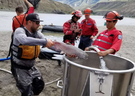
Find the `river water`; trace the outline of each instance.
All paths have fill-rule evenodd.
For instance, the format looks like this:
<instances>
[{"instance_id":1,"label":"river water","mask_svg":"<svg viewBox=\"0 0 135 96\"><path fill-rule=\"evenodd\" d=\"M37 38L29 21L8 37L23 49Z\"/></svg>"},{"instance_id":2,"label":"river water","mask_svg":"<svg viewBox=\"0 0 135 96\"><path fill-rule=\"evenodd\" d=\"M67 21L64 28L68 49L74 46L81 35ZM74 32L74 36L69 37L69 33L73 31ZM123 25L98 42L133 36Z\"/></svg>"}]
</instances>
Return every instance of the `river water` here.
<instances>
[{"instance_id":1,"label":"river water","mask_svg":"<svg viewBox=\"0 0 135 96\"><path fill-rule=\"evenodd\" d=\"M40 19L44 21L40 23L44 25L46 24L51 25L49 24L59 25L63 25L64 22L68 20L73 16L69 14L64 15L66 14L53 14L39 13ZM0 32L3 32L12 31L12 18L17 14L14 12L0 11ZM135 25L135 18L129 18L125 17L123 20L118 22L117 25L133 26ZM44 32L44 34L46 37L47 38L54 39L52 40L57 40L61 41L62 39L63 34L61 33L56 33ZM97 24L97 26L104 26L105 19L104 21L103 16L94 16L96 15L90 17L95 20ZM84 19L84 15L79 21L80 23L82 19Z\"/></svg>"},{"instance_id":2,"label":"river water","mask_svg":"<svg viewBox=\"0 0 135 96\"><path fill-rule=\"evenodd\" d=\"M63 25L64 22L68 20L73 16L69 14L68 15L66 14L67 15L63 14L51 14L39 13L40 19L44 20L45 21L40 24L49 24L53 23L55 25ZM0 32L5 31L11 31L12 29L12 18L17 14L14 12L0 11L0 23L1 21L0 26ZM131 25L135 25L135 19L133 18L129 18L125 17L123 20L118 22L117 25L127 25L127 26ZM94 16L96 15L90 17L93 18L96 22L98 27L99 26L103 26L105 21L103 18L103 16ZM79 21L80 23L82 19L84 19L84 15Z\"/></svg>"}]
</instances>

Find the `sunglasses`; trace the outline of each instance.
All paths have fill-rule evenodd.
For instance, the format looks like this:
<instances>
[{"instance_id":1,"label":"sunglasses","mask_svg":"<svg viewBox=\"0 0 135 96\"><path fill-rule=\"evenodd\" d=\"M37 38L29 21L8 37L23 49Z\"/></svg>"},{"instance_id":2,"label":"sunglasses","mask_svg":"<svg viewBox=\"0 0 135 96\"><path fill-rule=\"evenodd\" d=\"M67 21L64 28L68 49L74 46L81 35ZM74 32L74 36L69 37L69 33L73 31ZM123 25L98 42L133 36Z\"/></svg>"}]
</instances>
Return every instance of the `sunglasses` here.
<instances>
[{"instance_id":1,"label":"sunglasses","mask_svg":"<svg viewBox=\"0 0 135 96\"><path fill-rule=\"evenodd\" d=\"M35 22L38 26L40 23L40 21L32 21Z\"/></svg>"},{"instance_id":2,"label":"sunglasses","mask_svg":"<svg viewBox=\"0 0 135 96\"><path fill-rule=\"evenodd\" d=\"M107 21L109 20L105 21L109 23L114 22L112 21Z\"/></svg>"},{"instance_id":3,"label":"sunglasses","mask_svg":"<svg viewBox=\"0 0 135 96\"><path fill-rule=\"evenodd\" d=\"M38 25L40 24L40 21L38 21L34 22Z\"/></svg>"},{"instance_id":4,"label":"sunglasses","mask_svg":"<svg viewBox=\"0 0 135 96\"><path fill-rule=\"evenodd\" d=\"M77 19L79 19L81 18L76 16Z\"/></svg>"}]
</instances>

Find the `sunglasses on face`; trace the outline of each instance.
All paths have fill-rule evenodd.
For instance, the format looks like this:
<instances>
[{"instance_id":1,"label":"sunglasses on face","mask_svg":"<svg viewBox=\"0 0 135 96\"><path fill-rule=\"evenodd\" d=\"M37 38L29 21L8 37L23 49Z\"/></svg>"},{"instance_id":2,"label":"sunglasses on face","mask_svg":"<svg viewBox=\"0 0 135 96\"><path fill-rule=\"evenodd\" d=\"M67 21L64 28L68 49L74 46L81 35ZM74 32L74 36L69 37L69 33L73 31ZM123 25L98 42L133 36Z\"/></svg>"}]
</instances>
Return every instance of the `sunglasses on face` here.
<instances>
[{"instance_id":1,"label":"sunglasses on face","mask_svg":"<svg viewBox=\"0 0 135 96\"><path fill-rule=\"evenodd\" d=\"M109 23L114 22L112 21L107 21L109 20L105 21Z\"/></svg>"},{"instance_id":2,"label":"sunglasses on face","mask_svg":"<svg viewBox=\"0 0 135 96\"><path fill-rule=\"evenodd\" d=\"M38 21L34 22L38 25L41 23Z\"/></svg>"},{"instance_id":3,"label":"sunglasses on face","mask_svg":"<svg viewBox=\"0 0 135 96\"><path fill-rule=\"evenodd\" d=\"M38 26L40 23L40 21L32 21L35 22Z\"/></svg>"},{"instance_id":4,"label":"sunglasses on face","mask_svg":"<svg viewBox=\"0 0 135 96\"><path fill-rule=\"evenodd\" d=\"M79 19L81 18L76 16L77 19Z\"/></svg>"}]
</instances>

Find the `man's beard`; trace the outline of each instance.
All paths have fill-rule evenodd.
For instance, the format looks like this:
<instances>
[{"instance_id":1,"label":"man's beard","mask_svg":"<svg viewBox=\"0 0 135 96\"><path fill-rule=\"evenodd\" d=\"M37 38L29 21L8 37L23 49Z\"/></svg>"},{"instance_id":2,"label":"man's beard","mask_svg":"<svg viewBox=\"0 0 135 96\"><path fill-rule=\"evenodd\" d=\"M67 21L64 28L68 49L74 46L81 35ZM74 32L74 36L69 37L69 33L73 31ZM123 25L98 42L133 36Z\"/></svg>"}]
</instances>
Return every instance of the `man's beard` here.
<instances>
[{"instance_id":1,"label":"man's beard","mask_svg":"<svg viewBox=\"0 0 135 96\"><path fill-rule=\"evenodd\" d=\"M32 33L36 33L37 32L37 28L33 27L31 27L31 29Z\"/></svg>"}]
</instances>

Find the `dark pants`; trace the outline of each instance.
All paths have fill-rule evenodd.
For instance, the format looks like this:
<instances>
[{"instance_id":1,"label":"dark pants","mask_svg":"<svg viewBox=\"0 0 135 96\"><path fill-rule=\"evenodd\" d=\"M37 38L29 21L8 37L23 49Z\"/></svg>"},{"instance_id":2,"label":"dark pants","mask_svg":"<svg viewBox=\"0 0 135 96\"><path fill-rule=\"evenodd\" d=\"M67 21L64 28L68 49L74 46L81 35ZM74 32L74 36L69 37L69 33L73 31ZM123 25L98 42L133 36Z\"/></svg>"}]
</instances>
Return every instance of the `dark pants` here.
<instances>
[{"instance_id":1,"label":"dark pants","mask_svg":"<svg viewBox=\"0 0 135 96\"><path fill-rule=\"evenodd\" d=\"M93 42L93 40L89 38L92 36L81 36L79 46L78 47L83 50L85 50L85 48L91 46Z\"/></svg>"},{"instance_id":2,"label":"dark pants","mask_svg":"<svg viewBox=\"0 0 135 96\"><path fill-rule=\"evenodd\" d=\"M35 67L34 66L29 69L29 68L27 69L26 67L26 69L22 67L18 68L20 67L15 65L17 64L11 60L11 70L14 77L16 81L16 85L20 91L21 92L21 96L28 96L39 95L42 90L43 90L44 86L44 82L40 73L38 69Z\"/></svg>"}]
</instances>

